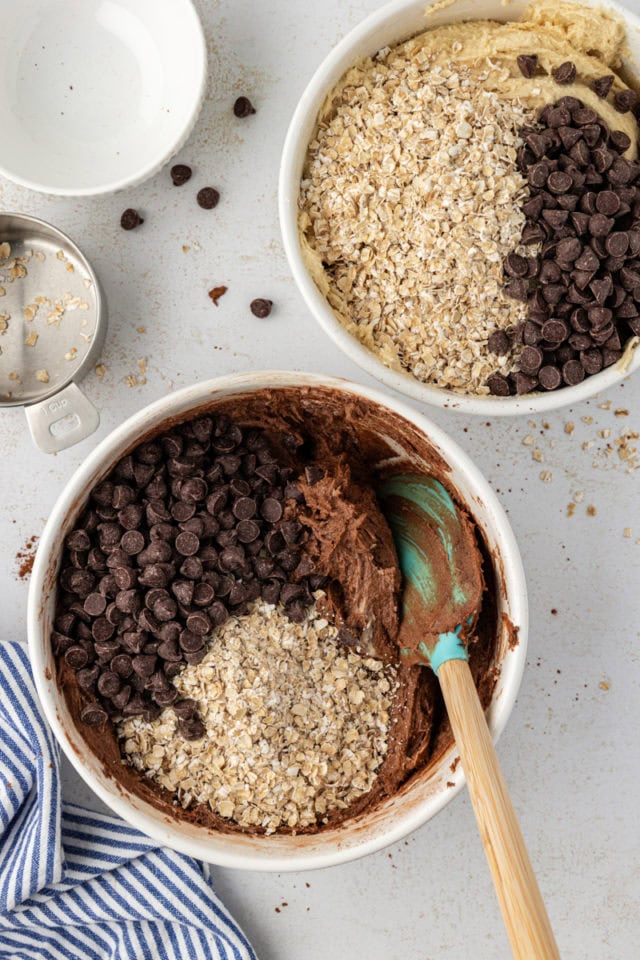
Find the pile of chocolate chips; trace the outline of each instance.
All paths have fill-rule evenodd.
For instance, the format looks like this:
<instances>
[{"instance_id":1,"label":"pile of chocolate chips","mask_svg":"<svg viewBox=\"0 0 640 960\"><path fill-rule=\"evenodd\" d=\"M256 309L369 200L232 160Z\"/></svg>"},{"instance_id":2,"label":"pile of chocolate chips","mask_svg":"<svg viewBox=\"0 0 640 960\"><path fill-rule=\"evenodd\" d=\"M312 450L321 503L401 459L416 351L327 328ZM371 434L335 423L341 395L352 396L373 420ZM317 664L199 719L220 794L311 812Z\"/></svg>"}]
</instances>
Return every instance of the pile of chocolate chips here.
<instances>
[{"instance_id":1,"label":"pile of chocolate chips","mask_svg":"<svg viewBox=\"0 0 640 960\"><path fill-rule=\"evenodd\" d=\"M488 347L496 353L506 353L514 341L523 345L518 371L506 377L496 372L486 381L492 395L525 394L540 387L546 390L575 385L618 361L627 338L640 333L640 165L621 156L631 144L624 131L610 131L604 119L577 98L566 95L541 111L538 126L522 129L523 145L518 154L518 166L529 182L530 197L522 206L527 218L522 235L522 244L542 244L540 253L528 258L512 252L505 259L506 293L527 305L527 319L508 336L500 330L491 337ZM621 113L633 107L635 93L628 97L613 102ZM611 83L593 86L601 96L606 96Z\"/></svg>"},{"instance_id":2,"label":"pile of chocolate chips","mask_svg":"<svg viewBox=\"0 0 640 960\"><path fill-rule=\"evenodd\" d=\"M231 615L242 615L254 599L281 604L291 619L300 621L324 579L314 574L302 549L305 531L295 515L304 498L294 482L293 471L279 462L262 430L241 428L225 415L192 420L140 446L120 461L108 478L92 491L90 502L74 530L68 535L59 580L58 609L52 641L54 652L76 671L79 687L92 698L82 709L81 720L97 726L109 717L142 715L147 721L157 717L162 708L172 705L179 719L179 730L186 739L197 739L205 732L194 701L179 698L172 680L188 664L198 664L206 655L208 637ZM306 468L308 482L321 480L323 470L315 465Z\"/></svg>"}]
</instances>

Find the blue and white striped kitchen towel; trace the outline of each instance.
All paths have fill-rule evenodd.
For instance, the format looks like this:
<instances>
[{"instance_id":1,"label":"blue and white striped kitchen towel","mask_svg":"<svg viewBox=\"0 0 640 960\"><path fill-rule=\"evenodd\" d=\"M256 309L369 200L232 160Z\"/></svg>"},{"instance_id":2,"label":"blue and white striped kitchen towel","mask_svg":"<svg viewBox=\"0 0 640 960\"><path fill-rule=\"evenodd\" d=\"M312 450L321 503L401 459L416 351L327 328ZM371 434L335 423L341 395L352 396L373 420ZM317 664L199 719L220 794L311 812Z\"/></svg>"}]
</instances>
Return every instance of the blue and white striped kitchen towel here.
<instances>
[{"instance_id":1,"label":"blue and white striped kitchen towel","mask_svg":"<svg viewBox=\"0 0 640 960\"><path fill-rule=\"evenodd\" d=\"M208 865L161 847L118 819L62 802L58 748L38 704L26 650L17 642L0 645L0 957L15 960L175 960L256 960L251 945L212 889Z\"/></svg>"}]
</instances>

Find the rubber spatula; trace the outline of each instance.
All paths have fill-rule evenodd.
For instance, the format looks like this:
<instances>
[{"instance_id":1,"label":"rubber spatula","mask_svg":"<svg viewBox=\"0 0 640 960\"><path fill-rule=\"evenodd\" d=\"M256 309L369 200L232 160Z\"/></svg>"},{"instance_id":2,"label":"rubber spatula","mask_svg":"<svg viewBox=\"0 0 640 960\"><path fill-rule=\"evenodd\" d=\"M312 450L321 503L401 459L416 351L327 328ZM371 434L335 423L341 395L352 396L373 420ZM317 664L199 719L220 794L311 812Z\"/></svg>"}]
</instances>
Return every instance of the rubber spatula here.
<instances>
[{"instance_id":1,"label":"rubber spatula","mask_svg":"<svg viewBox=\"0 0 640 960\"><path fill-rule=\"evenodd\" d=\"M398 475L384 481L378 490L380 501L392 531L403 576L403 623L399 640L401 655L407 661L430 666L438 678L462 764L471 800L514 956L520 960L559 960L559 952L499 763L469 666L465 639L472 631L479 608L483 585L479 556L472 527L466 515L459 511L446 489L434 478Z\"/></svg>"}]
</instances>

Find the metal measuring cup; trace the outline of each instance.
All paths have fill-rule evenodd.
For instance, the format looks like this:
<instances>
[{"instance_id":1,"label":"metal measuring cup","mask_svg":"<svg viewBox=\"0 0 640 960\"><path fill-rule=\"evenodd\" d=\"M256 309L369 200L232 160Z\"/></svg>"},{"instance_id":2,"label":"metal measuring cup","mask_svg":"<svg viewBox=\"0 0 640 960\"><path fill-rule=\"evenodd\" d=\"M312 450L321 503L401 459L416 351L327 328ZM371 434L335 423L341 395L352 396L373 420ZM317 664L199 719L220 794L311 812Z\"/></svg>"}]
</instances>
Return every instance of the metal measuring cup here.
<instances>
[{"instance_id":1,"label":"metal measuring cup","mask_svg":"<svg viewBox=\"0 0 640 960\"><path fill-rule=\"evenodd\" d=\"M0 408L23 405L33 441L43 452L56 453L84 439L96 430L99 423L98 412L77 385L98 359L106 331L107 317L105 301L97 278L90 264L69 237L48 223L24 214L0 213Z\"/></svg>"}]
</instances>

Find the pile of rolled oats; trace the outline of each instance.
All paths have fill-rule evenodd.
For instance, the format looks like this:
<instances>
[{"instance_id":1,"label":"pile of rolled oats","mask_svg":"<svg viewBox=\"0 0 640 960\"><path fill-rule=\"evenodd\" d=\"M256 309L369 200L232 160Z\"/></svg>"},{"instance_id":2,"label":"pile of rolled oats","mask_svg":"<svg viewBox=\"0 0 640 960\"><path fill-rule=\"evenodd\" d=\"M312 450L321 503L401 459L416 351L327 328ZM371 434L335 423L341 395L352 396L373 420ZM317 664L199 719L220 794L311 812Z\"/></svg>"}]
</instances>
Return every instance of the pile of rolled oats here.
<instances>
[{"instance_id":1,"label":"pile of rolled oats","mask_svg":"<svg viewBox=\"0 0 640 960\"><path fill-rule=\"evenodd\" d=\"M195 803L208 804L217 815L270 834L282 827L305 828L326 821L329 811L343 809L371 789L386 752L391 708L397 684L395 669L346 649L337 639L337 629L311 609L303 623L294 623L278 608L260 601L242 618L231 618L217 630L206 658L198 665L189 665L174 681L181 695L197 701L206 732L204 738L190 743L178 734L176 714L170 708L150 724L138 717L122 720L118 730L126 760L141 772L174 793L183 809Z\"/></svg>"},{"instance_id":2,"label":"pile of rolled oats","mask_svg":"<svg viewBox=\"0 0 640 960\"><path fill-rule=\"evenodd\" d=\"M503 257L518 246L524 221L520 206L527 194L526 182L515 166L519 127L532 120L532 113L517 103L504 101L481 86L495 68L489 63L472 70L463 65L446 68L434 64L417 40L381 53L351 70L335 94L309 148L300 195L300 231L313 274L342 323L388 365L407 369L419 380L464 393L487 394L486 378L497 370L506 374L515 367L516 351L497 357L487 350L487 338L494 331L511 327L525 318L525 306L506 297L501 288Z\"/></svg>"}]
</instances>

